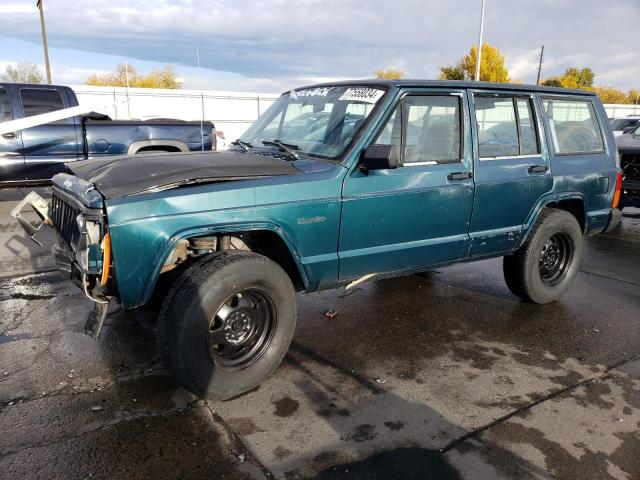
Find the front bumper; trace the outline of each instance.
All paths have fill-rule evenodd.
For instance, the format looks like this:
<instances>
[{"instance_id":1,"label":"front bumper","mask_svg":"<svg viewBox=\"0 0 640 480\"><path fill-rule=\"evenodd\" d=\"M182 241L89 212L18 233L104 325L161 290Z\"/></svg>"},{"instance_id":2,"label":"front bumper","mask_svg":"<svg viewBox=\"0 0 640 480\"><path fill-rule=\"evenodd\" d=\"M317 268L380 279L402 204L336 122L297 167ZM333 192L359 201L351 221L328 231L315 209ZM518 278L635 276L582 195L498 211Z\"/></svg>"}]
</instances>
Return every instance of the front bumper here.
<instances>
[{"instance_id":1,"label":"front bumper","mask_svg":"<svg viewBox=\"0 0 640 480\"><path fill-rule=\"evenodd\" d=\"M52 227L56 233L57 243L51 250L56 266L66 278L72 281L87 293L92 300L97 301L90 293L96 290L98 298L103 297L103 287L98 280L103 268L103 256L101 241L105 235L103 211L93 198L97 194L94 190L89 200L78 196L78 192L62 188L54 181L52 201L50 205L35 192L29 193L10 213L24 229L32 240L42 246L36 236L44 225ZM22 213L28 207L32 207L38 217L38 221L29 220ZM65 187L74 186L68 178L63 178Z\"/></svg>"}]
</instances>

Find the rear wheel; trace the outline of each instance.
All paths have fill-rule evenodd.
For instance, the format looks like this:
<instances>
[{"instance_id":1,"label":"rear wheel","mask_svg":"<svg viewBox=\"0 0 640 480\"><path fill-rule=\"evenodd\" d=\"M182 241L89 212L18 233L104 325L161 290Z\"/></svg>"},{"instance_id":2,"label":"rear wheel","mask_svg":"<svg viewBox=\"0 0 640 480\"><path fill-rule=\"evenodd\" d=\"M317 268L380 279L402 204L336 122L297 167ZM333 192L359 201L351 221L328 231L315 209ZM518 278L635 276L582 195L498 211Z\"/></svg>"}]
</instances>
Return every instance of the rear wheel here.
<instances>
[{"instance_id":1,"label":"rear wheel","mask_svg":"<svg viewBox=\"0 0 640 480\"><path fill-rule=\"evenodd\" d=\"M578 271L582 250L582 231L578 222L572 214L563 210L547 208L540 215L528 240L515 254L503 257L503 269L505 280L511 292L525 300L541 304L548 303L558 299L567 289Z\"/></svg>"},{"instance_id":2,"label":"rear wheel","mask_svg":"<svg viewBox=\"0 0 640 480\"><path fill-rule=\"evenodd\" d=\"M163 303L158 329L158 340L167 368L180 384L196 395L212 399L227 399L254 388L267 378L277 367L286 353L292 338L296 321L296 306L294 288L288 276L280 266L266 257L251 252L225 251L211 256L187 269L176 282Z\"/></svg>"}]
</instances>

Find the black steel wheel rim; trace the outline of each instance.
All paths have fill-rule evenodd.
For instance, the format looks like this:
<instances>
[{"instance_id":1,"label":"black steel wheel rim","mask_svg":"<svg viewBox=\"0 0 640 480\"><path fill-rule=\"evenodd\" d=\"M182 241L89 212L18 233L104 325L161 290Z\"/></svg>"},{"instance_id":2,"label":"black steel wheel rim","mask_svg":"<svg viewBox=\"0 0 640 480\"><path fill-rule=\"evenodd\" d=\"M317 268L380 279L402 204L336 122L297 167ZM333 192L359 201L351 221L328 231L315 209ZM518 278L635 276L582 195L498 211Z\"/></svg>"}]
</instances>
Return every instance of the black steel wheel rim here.
<instances>
[{"instance_id":1,"label":"black steel wheel rim","mask_svg":"<svg viewBox=\"0 0 640 480\"><path fill-rule=\"evenodd\" d=\"M208 348L211 359L216 365L232 368L244 368L252 364L265 352L272 340L277 320L275 305L270 296L264 291L257 289L245 289L232 295L220 306L210 322L208 336Z\"/></svg>"},{"instance_id":2,"label":"black steel wheel rim","mask_svg":"<svg viewBox=\"0 0 640 480\"><path fill-rule=\"evenodd\" d=\"M571 264L573 256L573 244L569 236L563 233L556 233L546 240L542 248L539 260L539 271L543 284L550 286L554 286L561 282L565 276Z\"/></svg>"}]
</instances>

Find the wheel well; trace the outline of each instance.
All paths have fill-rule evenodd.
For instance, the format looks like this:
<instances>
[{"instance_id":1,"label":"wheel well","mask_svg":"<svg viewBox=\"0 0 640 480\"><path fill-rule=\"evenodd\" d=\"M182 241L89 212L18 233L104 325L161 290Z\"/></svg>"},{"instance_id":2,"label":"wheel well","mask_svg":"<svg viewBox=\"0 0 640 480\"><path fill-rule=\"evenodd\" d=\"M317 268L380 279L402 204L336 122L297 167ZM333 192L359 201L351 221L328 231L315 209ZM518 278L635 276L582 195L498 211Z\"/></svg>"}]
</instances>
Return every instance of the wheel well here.
<instances>
[{"instance_id":1,"label":"wheel well","mask_svg":"<svg viewBox=\"0 0 640 480\"><path fill-rule=\"evenodd\" d=\"M295 261L288 247L279 235L274 232L267 230L245 232L240 237L251 251L261 254L269 258L282 267L291 279L295 289L299 291L304 289L304 284L302 277Z\"/></svg>"},{"instance_id":2,"label":"wheel well","mask_svg":"<svg viewBox=\"0 0 640 480\"><path fill-rule=\"evenodd\" d=\"M296 263L289 249L281 237L274 232L266 230L243 232L219 233L214 236L186 238L180 241L170 255L162 270L163 274L160 276L170 281L191 264L204 256L217 251L230 250L240 250L251 251L266 256L280 266L289 276L296 291L304 290L304 283Z\"/></svg>"},{"instance_id":3,"label":"wheel well","mask_svg":"<svg viewBox=\"0 0 640 480\"><path fill-rule=\"evenodd\" d=\"M554 208L564 210L572 214L577 220L584 234L586 222L584 202L579 199L567 199L549 203L544 207Z\"/></svg>"},{"instance_id":4,"label":"wheel well","mask_svg":"<svg viewBox=\"0 0 640 480\"><path fill-rule=\"evenodd\" d=\"M135 154L143 153L148 152L179 152L181 151L178 147L166 145L151 145L153 146L148 146L140 148L141 149L136 150Z\"/></svg>"}]
</instances>

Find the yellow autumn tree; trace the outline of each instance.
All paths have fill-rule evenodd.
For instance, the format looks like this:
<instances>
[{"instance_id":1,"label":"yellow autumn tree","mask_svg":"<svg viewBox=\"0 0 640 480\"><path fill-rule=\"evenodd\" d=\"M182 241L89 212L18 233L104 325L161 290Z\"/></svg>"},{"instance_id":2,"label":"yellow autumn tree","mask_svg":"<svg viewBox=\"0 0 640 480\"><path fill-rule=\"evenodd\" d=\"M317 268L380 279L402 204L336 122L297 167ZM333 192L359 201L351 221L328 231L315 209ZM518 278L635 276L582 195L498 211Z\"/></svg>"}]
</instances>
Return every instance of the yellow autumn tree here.
<instances>
[{"instance_id":1,"label":"yellow autumn tree","mask_svg":"<svg viewBox=\"0 0 640 480\"><path fill-rule=\"evenodd\" d=\"M594 92L601 98L602 103L609 104L621 104L630 103L627 94L621 90L617 89L613 87L603 86L597 86L588 89Z\"/></svg>"},{"instance_id":2,"label":"yellow autumn tree","mask_svg":"<svg viewBox=\"0 0 640 480\"><path fill-rule=\"evenodd\" d=\"M131 65L119 64L113 72L99 75L95 74L90 75L86 81L86 85L101 86L116 86L120 87L127 86L127 77L128 77L128 87L167 89L177 89L181 86L174 68L170 64L159 69L154 69L149 73L145 75L139 74L136 68Z\"/></svg>"},{"instance_id":3,"label":"yellow autumn tree","mask_svg":"<svg viewBox=\"0 0 640 480\"><path fill-rule=\"evenodd\" d=\"M396 68L389 68L385 69L380 69L375 71L375 76L379 79L383 79L396 80L404 78L404 71L400 69Z\"/></svg>"},{"instance_id":4,"label":"yellow autumn tree","mask_svg":"<svg viewBox=\"0 0 640 480\"><path fill-rule=\"evenodd\" d=\"M487 43L483 43L480 68L480 80L490 82L509 82L509 74L505 64L505 58L498 48ZM477 47L473 46L468 53L464 56L454 65L440 67L440 74L439 78L445 80L473 80L475 76L475 70L477 58Z\"/></svg>"}]
</instances>

